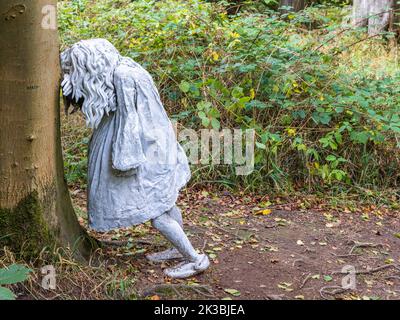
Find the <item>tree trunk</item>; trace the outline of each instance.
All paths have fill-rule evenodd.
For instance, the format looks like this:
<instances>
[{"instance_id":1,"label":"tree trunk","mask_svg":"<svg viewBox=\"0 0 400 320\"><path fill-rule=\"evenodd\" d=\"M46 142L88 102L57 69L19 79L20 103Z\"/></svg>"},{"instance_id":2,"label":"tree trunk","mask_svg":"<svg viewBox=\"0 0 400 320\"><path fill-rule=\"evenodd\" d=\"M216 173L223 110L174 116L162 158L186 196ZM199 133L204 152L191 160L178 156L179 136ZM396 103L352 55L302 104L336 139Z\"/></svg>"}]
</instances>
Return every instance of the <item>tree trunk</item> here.
<instances>
[{"instance_id":1,"label":"tree trunk","mask_svg":"<svg viewBox=\"0 0 400 320\"><path fill-rule=\"evenodd\" d=\"M293 11L297 11L296 12L304 9L306 4L306 1L304 0L280 0L280 7L286 6L287 7L291 7Z\"/></svg>"},{"instance_id":2,"label":"tree trunk","mask_svg":"<svg viewBox=\"0 0 400 320\"><path fill-rule=\"evenodd\" d=\"M60 76L58 34L56 26L56 0L1 0L0 5L0 179L0 246L8 246L24 257L34 257L43 247L56 245L69 246L78 258L86 258L90 252L92 244L86 233L80 226L73 210L68 190L64 178L60 135L59 92L59 82Z\"/></svg>"},{"instance_id":3,"label":"tree trunk","mask_svg":"<svg viewBox=\"0 0 400 320\"><path fill-rule=\"evenodd\" d=\"M369 4L371 0L354 0L353 3L353 25L357 27L364 27L368 26L369 6Z\"/></svg>"},{"instance_id":4,"label":"tree trunk","mask_svg":"<svg viewBox=\"0 0 400 320\"><path fill-rule=\"evenodd\" d=\"M388 29L391 15L391 10L394 5L394 0L353 0L353 25L360 27L368 27L368 34L372 36L380 33Z\"/></svg>"}]
</instances>

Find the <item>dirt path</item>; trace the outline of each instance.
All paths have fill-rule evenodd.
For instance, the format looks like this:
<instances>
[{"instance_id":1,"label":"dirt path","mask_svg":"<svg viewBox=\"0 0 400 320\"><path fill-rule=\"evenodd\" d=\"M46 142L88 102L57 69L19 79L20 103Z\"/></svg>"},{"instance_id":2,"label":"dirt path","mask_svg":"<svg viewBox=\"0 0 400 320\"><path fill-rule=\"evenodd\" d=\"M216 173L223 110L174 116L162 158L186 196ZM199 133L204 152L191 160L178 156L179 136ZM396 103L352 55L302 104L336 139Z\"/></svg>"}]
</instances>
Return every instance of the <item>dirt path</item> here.
<instances>
[{"instance_id":1,"label":"dirt path","mask_svg":"<svg viewBox=\"0 0 400 320\"><path fill-rule=\"evenodd\" d=\"M108 254L113 256L117 255L130 262L135 271L135 286L141 298L162 299L187 299L191 298L220 299L322 299L398 299L400 294L400 234L399 212L388 212L381 216L379 210L365 209L348 212L327 211L318 209L297 210L298 203L275 205L268 203L262 203L262 199L245 198L228 194L211 195L206 192L186 194L179 204L185 213L185 227L196 247L207 252L212 259L212 266L207 272L194 278L180 281L172 280L164 277L161 270L168 265L152 265L144 257L145 253L163 249L167 246L163 239L148 226L122 231L104 236L110 242L117 243L121 240L124 246L109 248ZM354 289L343 290L341 286L342 280L346 275L338 273L346 266L356 272Z\"/></svg>"}]
</instances>

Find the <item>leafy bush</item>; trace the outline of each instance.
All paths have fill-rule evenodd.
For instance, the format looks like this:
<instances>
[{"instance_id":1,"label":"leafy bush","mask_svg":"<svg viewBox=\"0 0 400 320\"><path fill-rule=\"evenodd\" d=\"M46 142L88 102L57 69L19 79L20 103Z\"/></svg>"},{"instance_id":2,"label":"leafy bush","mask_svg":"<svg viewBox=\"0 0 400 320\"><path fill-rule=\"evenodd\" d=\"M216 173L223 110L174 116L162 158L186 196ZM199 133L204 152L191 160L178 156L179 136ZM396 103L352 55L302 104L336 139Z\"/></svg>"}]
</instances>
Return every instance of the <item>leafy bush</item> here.
<instances>
[{"instance_id":1,"label":"leafy bush","mask_svg":"<svg viewBox=\"0 0 400 320\"><path fill-rule=\"evenodd\" d=\"M9 267L0 269L0 300L14 300L15 296L13 292L9 289L5 287L2 287L2 285L9 285L14 284L25 281L28 277L31 270L22 265L14 264Z\"/></svg>"},{"instance_id":2,"label":"leafy bush","mask_svg":"<svg viewBox=\"0 0 400 320\"><path fill-rule=\"evenodd\" d=\"M369 188L375 186L398 187L400 167L399 144L400 123L399 110L400 95L399 74L395 67L395 60L387 53L382 39L364 41L363 33L341 25L341 21L348 13L347 9L328 7L324 10L312 7L304 12L281 14L266 8L261 12L246 11L229 18L222 5L198 0L179 1L75 0L59 2L60 26L63 47L85 38L101 37L110 40L122 53L135 59L150 71L155 78L167 111L184 126L197 129L205 128L255 128L257 133L255 172L246 177L236 177L232 166L211 166L197 168L194 181L200 176L202 181L217 181L227 185L242 183L248 187L259 190L273 186L286 189L302 187L315 188L334 185L346 188L353 184ZM314 31L308 25L319 26Z\"/></svg>"}]
</instances>

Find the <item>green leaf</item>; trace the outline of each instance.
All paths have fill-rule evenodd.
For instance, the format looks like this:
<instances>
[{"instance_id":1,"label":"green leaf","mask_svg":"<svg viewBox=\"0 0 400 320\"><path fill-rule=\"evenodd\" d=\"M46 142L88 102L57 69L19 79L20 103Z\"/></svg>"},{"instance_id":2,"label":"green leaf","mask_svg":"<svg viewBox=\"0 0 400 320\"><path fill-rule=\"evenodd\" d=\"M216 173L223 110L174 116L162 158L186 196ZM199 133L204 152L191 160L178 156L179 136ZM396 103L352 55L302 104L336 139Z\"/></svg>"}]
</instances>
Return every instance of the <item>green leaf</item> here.
<instances>
[{"instance_id":1,"label":"green leaf","mask_svg":"<svg viewBox=\"0 0 400 320\"><path fill-rule=\"evenodd\" d=\"M191 86L190 83L186 82L187 81L182 81L179 86L180 90L185 93L189 92Z\"/></svg>"},{"instance_id":2,"label":"green leaf","mask_svg":"<svg viewBox=\"0 0 400 320\"><path fill-rule=\"evenodd\" d=\"M328 275L324 275L323 279L324 277L324 281L329 282L333 280L333 278L332 277Z\"/></svg>"},{"instance_id":3,"label":"green leaf","mask_svg":"<svg viewBox=\"0 0 400 320\"><path fill-rule=\"evenodd\" d=\"M199 113L198 111L198 115L201 119L205 118L208 118L204 111L200 111Z\"/></svg>"},{"instance_id":4,"label":"green leaf","mask_svg":"<svg viewBox=\"0 0 400 320\"><path fill-rule=\"evenodd\" d=\"M259 149L266 150L266 145L262 143L256 142L256 147Z\"/></svg>"},{"instance_id":5,"label":"green leaf","mask_svg":"<svg viewBox=\"0 0 400 320\"><path fill-rule=\"evenodd\" d=\"M15 300L15 296L13 292L7 288L1 287L0 288L0 300Z\"/></svg>"},{"instance_id":6,"label":"green leaf","mask_svg":"<svg viewBox=\"0 0 400 320\"><path fill-rule=\"evenodd\" d=\"M242 97L243 97L243 88L239 87L234 87L234 90L233 88L231 95L232 93L232 97L239 99Z\"/></svg>"},{"instance_id":7,"label":"green leaf","mask_svg":"<svg viewBox=\"0 0 400 320\"><path fill-rule=\"evenodd\" d=\"M210 123L210 119L206 118L201 118L202 122L202 124L204 127L208 127Z\"/></svg>"},{"instance_id":8,"label":"green leaf","mask_svg":"<svg viewBox=\"0 0 400 320\"><path fill-rule=\"evenodd\" d=\"M14 264L7 268L0 269L0 285L9 284L13 284L24 281L28 278L29 274L32 270L29 269L22 265Z\"/></svg>"},{"instance_id":9,"label":"green leaf","mask_svg":"<svg viewBox=\"0 0 400 320\"><path fill-rule=\"evenodd\" d=\"M368 142L369 136L367 132L356 132L352 131L350 135L351 140L358 142L362 144L364 144Z\"/></svg>"},{"instance_id":10,"label":"green leaf","mask_svg":"<svg viewBox=\"0 0 400 320\"><path fill-rule=\"evenodd\" d=\"M220 129L220 123L218 119L214 118L212 118L211 121L211 125L213 129L218 130Z\"/></svg>"}]
</instances>

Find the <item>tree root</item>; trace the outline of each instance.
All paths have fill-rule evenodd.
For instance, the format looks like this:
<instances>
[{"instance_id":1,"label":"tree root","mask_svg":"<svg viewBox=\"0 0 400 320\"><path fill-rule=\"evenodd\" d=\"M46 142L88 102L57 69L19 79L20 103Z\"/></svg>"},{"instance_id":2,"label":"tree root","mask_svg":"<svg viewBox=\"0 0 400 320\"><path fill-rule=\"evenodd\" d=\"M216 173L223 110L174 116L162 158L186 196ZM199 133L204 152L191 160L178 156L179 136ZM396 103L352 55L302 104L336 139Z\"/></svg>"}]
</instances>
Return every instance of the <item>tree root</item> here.
<instances>
[{"instance_id":1,"label":"tree root","mask_svg":"<svg viewBox=\"0 0 400 320\"><path fill-rule=\"evenodd\" d=\"M348 254L344 254L338 255L334 253L331 254L335 256L336 257L340 258L351 257L355 257L363 255L361 254L356 254L352 252L358 248L370 248L379 247L383 247L383 244L379 243L378 244L370 243L364 243L353 241L354 243L353 247L350 250Z\"/></svg>"},{"instance_id":2,"label":"tree root","mask_svg":"<svg viewBox=\"0 0 400 320\"><path fill-rule=\"evenodd\" d=\"M195 285L177 284L159 284L143 290L142 295L143 297L147 297L158 293L163 292L170 290L171 290L175 293L181 298L183 298L183 296L180 291L181 290L192 291L200 295L210 298L215 298L215 294L214 296L212 289L208 286L203 285L199 285L193 286Z\"/></svg>"},{"instance_id":3,"label":"tree root","mask_svg":"<svg viewBox=\"0 0 400 320\"><path fill-rule=\"evenodd\" d=\"M329 300L329 298L325 295L328 294L334 297L334 295L343 293L349 290L350 289L345 289L340 286L324 286L326 287L322 287L319 291L321 297L325 300ZM328 290L333 290L331 291L326 291Z\"/></svg>"},{"instance_id":4,"label":"tree root","mask_svg":"<svg viewBox=\"0 0 400 320\"><path fill-rule=\"evenodd\" d=\"M396 265L392 264L387 264L389 265L385 265L370 269L366 270L359 270L354 272L354 274L370 274L384 270L392 267L398 270L400 270L400 267ZM349 274L349 272L341 271L333 271L332 274Z\"/></svg>"},{"instance_id":5,"label":"tree root","mask_svg":"<svg viewBox=\"0 0 400 320\"><path fill-rule=\"evenodd\" d=\"M129 241L127 240L120 240L122 241L114 240L99 240L101 245L116 247L122 247L128 245ZM154 243L150 241L142 240L137 240L131 243L137 244L148 245L154 245Z\"/></svg>"}]
</instances>

